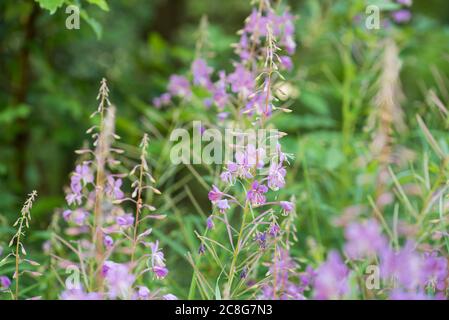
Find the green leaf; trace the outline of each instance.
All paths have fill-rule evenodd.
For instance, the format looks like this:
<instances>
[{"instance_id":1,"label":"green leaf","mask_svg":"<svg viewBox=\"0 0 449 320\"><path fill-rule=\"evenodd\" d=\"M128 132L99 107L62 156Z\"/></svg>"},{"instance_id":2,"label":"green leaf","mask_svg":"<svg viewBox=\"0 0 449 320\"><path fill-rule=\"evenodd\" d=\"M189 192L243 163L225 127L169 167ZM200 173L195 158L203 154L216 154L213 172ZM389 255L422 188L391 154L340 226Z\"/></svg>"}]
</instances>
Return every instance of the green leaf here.
<instances>
[{"instance_id":1,"label":"green leaf","mask_svg":"<svg viewBox=\"0 0 449 320\"><path fill-rule=\"evenodd\" d=\"M57 9L66 1L64 0L35 0L40 6L42 8L50 11L50 14L54 14L56 10Z\"/></svg>"},{"instance_id":2,"label":"green leaf","mask_svg":"<svg viewBox=\"0 0 449 320\"><path fill-rule=\"evenodd\" d=\"M99 40L102 36L102 32L103 30L101 24L96 20L88 15L86 11L82 10L80 14L82 19L87 22L92 29L96 35Z\"/></svg>"},{"instance_id":3,"label":"green leaf","mask_svg":"<svg viewBox=\"0 0 449 320\"><path fill-rule=\"evenodd\" d=\"M106 1L107 0L88 0L86 1L92 4L96 5L100 8L105 11L109 11L109 7Z\"/></svg>"},{"instance_id":4,"label":"green leaf","mask_svg":"<svg viewBox=\"0 0 449 320\"><path fill-rule=\"evenodd\" d=\"M0 112L0 124L8 124L12 123L17 119L23 119L28 117L32 108L29 105L25 104L19 104L19 105L7 107L4 111Z\"/></svg>"}]
</instances>

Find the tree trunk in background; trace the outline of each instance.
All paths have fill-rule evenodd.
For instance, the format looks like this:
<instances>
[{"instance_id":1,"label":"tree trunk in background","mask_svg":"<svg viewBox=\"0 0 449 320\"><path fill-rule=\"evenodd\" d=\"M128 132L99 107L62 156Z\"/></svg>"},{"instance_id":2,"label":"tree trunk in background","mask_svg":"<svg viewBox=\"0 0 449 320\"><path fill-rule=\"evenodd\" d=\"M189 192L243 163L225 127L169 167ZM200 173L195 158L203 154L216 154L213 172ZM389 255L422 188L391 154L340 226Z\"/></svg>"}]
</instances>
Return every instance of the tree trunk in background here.
<instances>
[{"instance_id":1,"label":"tree trunk in background","mask_svg":"<svg viewBox=\"0 0 449 320\"><path fill-rule=\"evenodd\" d=\"M27 102L27 98L31 74L30 57L30 47L36 35L36 31L35 24L40 11L38 5L34 4L31 12L24 24L23 29L25 34L24 38L24 42L18 56L20 69L20 74L18 82L14 92L13 104L17 106ZM26 187L26 180L25 173L27 165L26 156L25 156L29 138L29 134L28 121L25 119L18 119L17 124L18 132L15 138L14 143L16 150L16 172L18 180L21 186Z\"/></svg>"}]
</instances>

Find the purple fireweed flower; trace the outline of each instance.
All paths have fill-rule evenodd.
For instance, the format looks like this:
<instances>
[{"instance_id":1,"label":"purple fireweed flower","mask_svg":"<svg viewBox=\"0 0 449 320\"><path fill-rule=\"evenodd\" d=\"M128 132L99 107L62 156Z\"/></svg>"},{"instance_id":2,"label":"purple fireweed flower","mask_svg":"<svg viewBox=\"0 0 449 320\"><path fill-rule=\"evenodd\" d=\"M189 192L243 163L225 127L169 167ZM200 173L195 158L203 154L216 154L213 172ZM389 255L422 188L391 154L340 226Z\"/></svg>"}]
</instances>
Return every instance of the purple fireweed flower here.
<instances>
[{"instance_id":1,"label":"purple fireweed flower","mask_svg":"<svg viewBox=\"0 0 449 320\"><path fill-rule=\"evenodd\" d=\"M200 58L193 61L192 65L193 83L196 85L202 86L208 89L212 89L212 84L210 79L210 75L212 71L212 68L208 67L206 61Z\"/></svg>"},{"instance_id":2,"label":"purple fireweed flower","mask_svg":"<svg viewBox=\"0 0 449 320\"><path fill-rule=\"evenodd\" d=\"M287 215L294 210L294 204L292 202L286 201L280 201L280 205L282 209L283 213L283 214Z\"/></svg>"},{"instance_id":3,"label":"purple fireweed flower","mask_svg":"<svg viewBox=\"0 0 449 320\"><path fill-rule=\"evenodd\" d=\"M217 206L220 212L221 213L225 213L230 207L227 199L223 199L216 202L216 206Z\"/></svg>"},{"instance_id":4,"label":"purple fireweed flower","mask_svg":"<svg viewBox=\"0 0 449 320\"><path fill-rule=\"evenodd\" d=\"M79 205L81 204L82 199L82 195L79 193L70 193L66 195L66 200L69 206L75 203Z\"/></svg>"},{"instance_id":5,"label":"purple fireweed flower","mask_svg":"<svg viewBox=\"0 0 449 320\"><path fill-rule=\"evenodd\" d=\"M163 296L163 300L178 300L178 299L175 295L171 294L167 294Z\"/></svg>"},{"instance_id":6,"label":"purple fireweed flower","mask_svg":"<svg viewBox=\"0 0 449 320\"><path fill-rule=\"evenodd\" d=\"M80 181L82 180L85 184L89 183L93 183L94 179L94 177L88 165L86 164L81 164L83 165L78 165L76 166L74 174L72 176L72 182L74 178L79 180Z\"/></svg>"},{"instance_id":7,"label":"purple fireweed flower","mask_svg":"<svg viewBox=\"0 0 449 320\"><path fill-rule=\"evenodd\" d=\"M212 215L208 217L206 223L207 229L209 229L210 230L214 228L213 216Z\"/></svg>"},{"instance_id":8,"label":"purple fireweed flower","mask_svg":"<svg viewBox=\"0 0 449 320\"><path fill-rule=\"evenodd\" d=\"M73 211L70 217L73 222L78 225L81 226L85 225L86 220L88 217L89 213L86 211L82 209L78 209Z\"/></svg>"},{"instance_id":9,"label":"purple fireweed flower","mask_svg":"<svg viewBox=\"0 0 449 320\"><path fill-rule=\"evenodd\" d=\"M276 191L285 186L285 182L286 170L282 165L275 162L272 162L269 169L267 180L268 187L274 191Z\"/></svg>"},{"instance_id":10,"label":"purple fireweed flower","mask_svg":"<svg viewBox=\"0 0 449 320\"><path fill-rule=\"evenodd\" d=\"M213 99L213 100L218 108L222 110L226 105L228 103L229 97L227 91L227 79L226 74L224 71L220 71L219 74L219 79L215 84L212 91Z\"/></svg>"},{"instance_id":11,"label":"purple fireweed flower","mask_svg":"<svg viewBox=\"0 0 449 320\"><path fill-rule=\"evenodd\" d=\"M416 291L404 291L397 289L390 293L389 298L391 300L429 300L432 298L431 297L425 294L426 293L420 290Z\"/></svg>"},{"instance_id":12,"label":"purple fireweed flower","mask_svg":"<svg viewBox=\"0 0 449 320\"><path fill-rule=\"evenodd\" d=\"M141 300L144 300L149 298L150 296L150 290L145 286L139 286L137 292L137 298Z\"/></svg>"},{"instance_id":13,"label":"purple fireweed flower","mask_svg":"<svg viewBox=\"0 0 449 320\"><path fill-rule=\"evenodd\" d=\"M240 279L246 279L248 275L248 270L246 266L244 267L243 268L240 274Z\"/></svg>"},{"instance_id":14,"label":"purple fireweed flower","mask_svg":"<svg viewBox=\"0 0 449 320\"><path fill-rule=\"evenodd\" d=\"M250 97L244 108L242 109L242 113L251 116L255 113L260 114L266 109L266 93L264 92L258 92L260 93L256 93Z\"/></svg>"},{"instance_id":15,"label":"purple fireweed flower","mask_svg":"<svg viewBox=\"0 0 449 320\"><path fill-rule=\"evenodd\" d=\"M387 241L382 234L381 228L377 222L373 219L360 223L353 223L348 226L345 231L345 236L347 241L345 246L345 250L348 256L352 259L359 259L374 256L387 245Z\"/></svg>"},{"instance_id":16,"label":"purple fireweed flower","mask_svg":"<svg viewBox=\"0 0 449 320\"><path fill-rule=\"evenodd\" d=\"M204 244L202 242L199 247L198 252L199 255L203 255L206 251L206 248Z\"/></svg>"},{"instance_id":17,"label":"purple fireweed flower","mask_svg":"<svg viewBox=\"0 0 449 320\"><path fill-rule=\"evenodd\" d=\"M265 161L266 156L266 152L265 149L261 148L256 148L253 144L249 144L246 149L246 151L245 155L247 160L245 161L247 162L249 166L255 166L259 169L263 168Z\"/></svg>"},{"instance_id":18,"label":"purple fireweed flower","mask_svg":"<svg viewBox=\"0 0 449 320\"><path fill-rule=\"evenodd\" d=\"M151 243L149 244L152 252L151 253L151 264L154 268L154 266L161 267L165 267L165 260L164 255L160 248L159 247L159 241L155 241L157 242Z\"/></svg>"},{"instance_id":19,"label":"purple fireweed flower","mask_svg":"<svg viewBox=\"0 0 449 320\"><path fill-rule=\"evenodd\" d=\"M117 200L123 199L124 195L124 194L121 190L122 183L123 183L122 179L118 178L119 179L114 179L114 177L110 176L107 177L107 182L106 191L110 196Z\"/></svg>"},{"instance_id":20,"label":"purple fireweed flower","mask_svg":"<svg viewBox=\"0 0 449 320\"><path fill-rule=\"evenodd\" d=\"M108 248L111 248L112 247L114 243L113 239L109 235L105 235L103 239L103 241L104 245Z\"/></svg>"},{"instance_id":21,"label":"purple fireweed flower","mask_svg":"<svg viewBox=\"0 0 449 320\"><path fill-rule=\"evenodd\" d=\"M168 273L168 269L166 267L154 266L153 265L153 269L152 269L157 279L162 279L166 277Z\"/></svg>"},{"instance_id":22,"label":"purple fireweed flower","mask_svg":"<svg viewBox=\"0 0 449 320\"><path fill-rule=\"evenodd\" d=\"M283 249L279 249L273 258L273 262L270 267L269 272L272 278L277 279L274 283L267 284L262 287L262 294L260 298L271 300L277 299L284 300L304 300L305 298L303 294L306 287L301 284L297 284L291 280L297 279L297 274L295 270L298 266L290 256L287 250Z\"/></svg>"},{"instance_id":23,"label":"purple fireweed flower","mask_svg":"<svg viewBox=\"0 0 449 320\"><path fill-rule=\"evenodd\" d=\"M237 151L235 154L235 158L236 162L229 161L227 165L226 170L222 172L221 177L222 181L226 182L231 185L235 183L237 177L245 179L249 179L253 177L250 171L253 166L249 162L250 160L247 152Z\"/></svg>"},{"instance_id":24,"label":"purple fireweed flower","mask_svg":"<svg viewBox=\"0 0 449 320\"><path fill-rule=\"evenodd\" d=\"M346 295L349 291L349 287L348 278L349 270L343 262L339 254L335 251L331 251L328 255L327 259L316 271L316 276L314 282L314 298L320 300L340 299Z\"/></svg>"},{"instance_id":25,"label":"purple fireweed flower","mask_svg":"<svg viewBox=\"0 0 449 320\"><path fill-rule=\"evenodd\" d=\"M72 210L64 210L62 214L64 220L67 221L70 219L72 212Z\"/></svg>"},{"instance_id":26,"label":"purple fireweed flower","mask_svg":"<svg viewBox=\"0 0 449 320\"><path fill-rule=\"evenodd\" d=\"M230 83L232 92L242 94L245 98L254 91L255 83L254 77L252 73L245 68L242 64L236 64L234 72L228 75L228 82Z\"/></svg>"},{"instance_id":27,"label":"purple fireweed flower","mask_svg":"<svg viewBox=\"0 0 449 320\"><path fill-rule=\"evenodd\" d=\"M412 17L412 15L410 11L406 9L402 9L392 13L392 17L395 22L398 23L405 23L410 21Z\"/></svg>"},{"instance_id":28,"label":"purple fireweed flower","mask_svg":"<svg viewBox=\"0 0 449 320\"><path fill-rule=\"evenodd\" d=\"M153 99L153 103L156 108L160 108L169 104L170 104L171 100L171 95L168 93L163 93L162 95Z\"/></svg>"},{"instance_id":29,"label":"purple fireweed flower","mask_svg":"<svg viewBox=\"0 0 449 320\"><path fill-rule=\"evenodd\" d=\"M228 112L221 112L217 114L217 119L220 121L224 121L228 118L229 114Z\"/></svg>"},{"instance_id":30,"label":"purple fireweed flower","mask_svg":"<svg viewBox=\"0 0 449 320\"><path fill-rule=\"evenodd\" d=\"M214 184L212 187L212 190L208 193L208 197L211 202L215 202L221 200L224 194L224 193L219 190Z\"/></svg>"},{"instance_id":31,"label":"purple fireweed flower","mask_svg":"<svg viewBox=\"0 0 449 320\"><path fill-rule=\"evenodd\" d=\"M185 77L177 75L172 75L170 78L168 88L169 93L173 96L177 96L181 97L188 98L190 97L192 93L191 91L189 82Z\"/></svg>"},{"instance_id":32,"label":"purple fireweed flower","mask_svg":"<svg viewBox=\"0 0 449 320\"><path fill-rule=\"evenodd\" d=\"M265 232L258 232L255 236L255 240L258 244L261 250L262 248L262 250L266 249L266 247L267 233Z\"/></svg>"},{"instance_id":33,"label":"purple fireweed flower","mask_svg":"<svg viewBox=\"0 0 449 320\"><path fill-rule=\"evenodd\" d=\"M119 226L124 228L128 228L132 226L134 222L134 218L132 214L126 214L116 217L116 222Z\"/></svg>"},{"instance_id":34,"label":"purple fireweed flower","mask_svg":"<svg viewBox=\"0 0 449 320\"><path fill-rule=\"evenodd\" d=\"M423 272L425 281L424 285L427 287L428 286L437 290L442 291L445 289L445 282L448 277L448 260L444 257L438 257L437 252L432 252L430 253L425 253L424 255Z\"/></svg>"},{"instance_id":35,"label":"purple fireweed flower","mask_svg":"<svg viewBox=\"0 0 449 320\"><path fill-rule=\"evenodd\" d=\"M3 289L8 289L11 285L11 280L6 276L0 276L0 288Z\"/></svg>"},{"instance_id":36,"label":"purple fireweed flower","mask_svg":"<svg viewBox=\"0 0 449 320\"><path fill-rule=\"evenodd\" d=\"M268 189L265 185L261 184L260 185L258 181L254 181L252 184L251 188L247 193L247 200L248 200L252 203L250 204L257 206L265 204L266 200L266 198L264 194L268 191Z\"/></svg>"},{"instance_id":37,"label":"purple fireweed flower","mask_svg":"<svg viewBox=\"0 0 449 320\"><path fill-rule=\"evenodd\" d=\"M291 58L288 56L280 56L280 58L281 66L288 71L292 71L293 67L293 63Z\"/></svg>"},{"instance_id":38,"label":"purple fireweed flower","mask_svg":"<svg viewBox=\"0 0 449 320\"><path fill-rule=\"evenodd\" d=\"M380 255L380 274L383 279L388 280L396 280L401 287L407 289L415 289L425 282L425 276L423 272L424 262L422 258L414 249L414 244L409 241L402 249L397 252L388 247L383 250Z\"/></svg>"},{"instance_id":39,"label":"purple fireweed flower","mask_svg":"<svg viewBox=\"0 0 449 320\"><path fill-rule=\"evenodd\" d=\"M270 236L274 238L275 236L276 238L280 231L280 226L275 222L270 225L269 232L268 232Z\"/></svg>"},{"instance_id":40,"label":"purple fireweed flower","mask_svg":"<svg viewBox=\"0 0 449 320\"><path fill-rule=\"evenodd\" d=\"M120 298L125 299L129 299L132 294L132 287L135 281L135 275L131 274L129 269L125 264L115 263L111 261L107 261L108 263L108 269L105 275L106 284L108 291L108 296L112 299Z\"/></svg>"},{"instance_id":41,"label":"purple fireweed flower","mask_svg":"<svg viewBox=\"0 0 449 320\"><path fill-rule=\"evenodd\" d=\"M262 36L266 36L267 28L266 30L267 22L268 22L266 17L259 14L258 10L254 9L253 9L251 13L247 18L245 22L244 31L250 34L257 35L260 37Z\"/></svg>"},{"instance_id":42,"label":"purple fireweed flower","mask_svg":"<svg viewBox=\"0 0 449 320\"><path fill-rule=\"evenodd\" d=\"M62 300L102 300L103 297L102 294L95 292L86 292L85 293L83 289L70 289L63 291L60 296L61 301Z\"/></svg>"}]
</instances>

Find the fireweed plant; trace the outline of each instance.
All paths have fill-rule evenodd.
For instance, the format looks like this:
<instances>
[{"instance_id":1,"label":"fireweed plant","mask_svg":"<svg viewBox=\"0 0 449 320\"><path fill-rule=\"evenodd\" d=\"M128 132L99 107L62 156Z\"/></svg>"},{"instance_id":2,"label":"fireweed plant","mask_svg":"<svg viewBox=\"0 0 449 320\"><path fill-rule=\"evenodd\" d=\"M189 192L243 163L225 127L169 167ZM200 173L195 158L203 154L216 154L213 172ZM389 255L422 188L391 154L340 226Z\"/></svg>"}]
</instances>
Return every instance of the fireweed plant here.
<instances>
[{"instance_id":1,"label":"fireweed plant","mask_svg":"<svg viewBox=\"0 0 449 320\"><path fill-rule=\"evenodd\" d=\"M238 60L233 62L234 70L228 75L223 71L217 71L218 81L212 82L213 69L209 67L204 57L197 57L191 66L192 84L185 76L175 75L170 77L168 92L153 100L156 107L167 106L174 97L180 97L185 100L191 99L193 94L192 87L201 87L210 94L202 101L207 109L217 109L217 121L222 128L232 128L237 142L228 147L233 148L234 159L228 161L208 195L213 207L211 215L207 218L205 231L202 235L198 234L200 245L196 256L188 258L194 269L189 298L195 297L197 288L202 298L222 298L256 297L271 298L296 296L297 292L283 286L277 270L278 261L289 260L288 254L289 240L285 238L286 230L281 230L280 216L294 215L294 202L279 200L279 190L285 186L286 167L290 157L282 151L280 143L271 148L265 148L264 141L283 138L281 132L256 139L244 131L248 129L262 130L268 127L270 118L278 112L290 112L285 106L276 106L281 83L285 81L279 70L291 70L292 64L290 56L294 53L296 45L294 39L294 16L285 8L272 8L269 1L258 1L257 6L246 20L244 28L240 31L240 41L234 46ZM202 255L207 255L220 270L219 274L210 277L201 270ZM262 262L275 259L262 281L253 282L261 271ZM227 243L219 241L224 232Z\"/></svg>"},{"instance_id":2,"label":"fireweed plant","mask_svg":"<svg viewBox=\"0 0 449 320\"><path fill-rule=\"evenodd\" d=\"M227 298L256 297L264 299L335 299L356 298L425 299L445 297L447 285L447 258L441 255L440 246L430 249L408 234L398 235L398 206L396 206L392 230L382 213L383 207L391 202L390 184L392 180L400 197L404 193L389 165L405 160L409 153L394 146L393 132L402 132L406 129L400 105L402 95L399 81L400 63L397 46L392 38L388 37L380 44L380 56L378 89L373 100L375 111L370 118L373 138L370 160L379 163L379 177L376 183L375 202L369 198L374 217L344 223L346 243L343 247L343 256L336 251L330 251L325 261L316 266L301 267L289 254L294 240L294 202L279 200L279 190L284 188L288 156L281 151L281 146L269 151L250 143L235 146L234 160L227 163L208 195L214 211L207 219L205 232L198 236L200 241L197 256L187 256L194 269L189 298L195 297L196 289L203 298ZM210 95L203 100L205 108L216 108L218 124L236 129L236 139L242 138L237 131L243 128L264 129L277 112L290 112L286 107L276 107L285 80L279 72L291 70L292 64L290 56L295 50L293 15L280 6L273 9L268 1L259 1L246 21L234 50L239 59L233 62L234 71L227 75L224 71L218 71L218 81L212 82L214 72L204 57L197 57L191 67L192 81L181 75L171 75L167 92L154 99L154 105L159 108L170 105L177 96L185 103L194 98L196 86L205 89ZM411 19L411 1L395 1L384 24L404 24ZM201 259L209 259L208 263L218 265L219 274L201 268ZM261 267L267 267L265 275L260 281ZM288 216L280 222L282 214ZM367 276L366 270L373 273ZM383 235L382 228L388 236Z\"/></svg>"},{"instance_id":3,"label":"fireweed plant","mask_svg":"<svg viewBox=\"0 0 449 320\"><path fill-rule=\"evenodd\" d=\"M31 214L31 210L34 202L37 196L37 192L35 191L29 194L21 210L19 217L13 225L17 230L9 243L9 246L12 250L12 252L4 257L0 262L0 267L1 267L14 263L14 271L12 278L14 281L14 289L11 289L12 281L7 275L0 275L0 293L10 293L12 298L18 300L20 297L20 279L22 275L28 275L34 277L38 277L42 274L35 269L39 266L39 263L33 260L25 258L27 255L24 245L25 231L30 228Z\"/></svg>"},{"instance_id":4,"label":"fireweed plant","mask_svg":"<svg viewBox=\"0 0 449 320\"><path fill-rule=\"evenodd\" d=\"M148 191L160 195L160 191L153 186L155 182L147 162L147 151L150 138L145 134L140 145L141 152L139 162L129 169L122 163L130 163L118 160L119 156L125 157L123 150L115 147L115 140L120 138L115 132L115 107L109 102L109 90L105 79L102 79L98 97L99 107L91 116L98 118L98 123L86 131L93 139L92 148L83 148L77 152L81 157L72 174L66 200L69 208L62 211L62 217L66 224L63 235L55 235L56 242L67 250L75 260L58 255L56 250L50 254L56 259L58 267L74 273L74 277L65 282L65 289L60 295L60 299L174 299L172 294L164 294L157 283L166 277L168 273L163 252L157 240L152 237L152 229L147 227L149 219L164 219L164 215L154 213L156 208L146 202L145 197ZM129 195L124 192L128 182Z\"/></svg>"},{"instance_id":5,"label":"fireweed plant","mask_svg":"<svg viewBox=\"0 0 449 320\"><path fill-rule=\"evenodd\" d=\"M8 299L36 298L34 292L45 288L61 299L175 299L164 280L179 270L168 268L162 245L176 247L181 256L186 246L192 251L184 255L192 270L184 288L171 287L180 298L195 299L447 299L449 283L448 195L448 158L449 90L444 77L435 72L435 86L428 90L416 117L407 118L408 100L401 85L403 42L399 31L412 19L411 0L385 1L382 10L382 30L351 39L355 35L367 32L362 18L351 13L361 13L369 1L357 1L349 16L352 26L346 38L351 45L338 47L343 71L341 87L339 77L324 69L342 100L341 144L348 163L340 168L348 176L343 183L326 180L330 188L316 178L316 188L304 188L300 180L294 189L289 182L303 179L294 170L304 166L304 181L310 179L300 151L297 158L285 151L285 133L275 130L277 117L290 117L290 90L297 79L305 85L314 80L292 77L296 18L281 1L253 0L254 7L238 34L239 40L233 47L235 56L227 65L229 70L213 70L213 55L209 51L207 18L202 18L194 59L187 74L175 74L170 77L167 91L152 101L156 109L174 108L173 117L166 122L174 129L185 121L176 111L187 111L189 120L197 117L207 121L191 129L205 137L207 128L231 131L234 139L224 147L233 155L214 168L205 163L206 173L201 174L189 162L185 165L195 176L176 180L182 167L169 162L166 151L171 146L167 137L157 135L165 145L155 166L150 157L151 144L148 134L143 134L139 147L127 149L115 132L115 107L111 104L106 79L101 81L97 109L92 116L93 126L86 132L93 140L76 152L79 156L66 191L66 207L56 211L47 230L43 249L49 263L32 261L25 250L32 208L37 192L29 195L12 230L8 249L0 247L0 297ZM322 189L346 200L352 210L337 213L335 232L341 234L341 238L305 239L308 230L296 230L307 217L308 203ZM196 179L206 186L209 210L195 232L183 227L191 222L177 204L187 179ZM165 210L172 210L185 243L177 243L178 229L166 236ZM159 211L152 205L161 193L156 187L155 175L164 192L164 208ZM316 210L330 211L338 207L320 195ZM315 10L312 26L330 18L327 10ZM204 211L186 185L186 191L198 214ZM318 29L303 31L305 37L320 37ZM363 72L369 74L359 90L357 80ZM355 129L359 125L365 128L362 141ZM335 2L341 11L349 2ZM40 282L32 286L30 277L39 277ZM343 179L337 167L334 180ZM326 250L325 241L332 241L332 249ZM317 166L319 174L323 174L323 167ZM365 110L368 120L361 117Z\"/></svg>"}]
</instances>

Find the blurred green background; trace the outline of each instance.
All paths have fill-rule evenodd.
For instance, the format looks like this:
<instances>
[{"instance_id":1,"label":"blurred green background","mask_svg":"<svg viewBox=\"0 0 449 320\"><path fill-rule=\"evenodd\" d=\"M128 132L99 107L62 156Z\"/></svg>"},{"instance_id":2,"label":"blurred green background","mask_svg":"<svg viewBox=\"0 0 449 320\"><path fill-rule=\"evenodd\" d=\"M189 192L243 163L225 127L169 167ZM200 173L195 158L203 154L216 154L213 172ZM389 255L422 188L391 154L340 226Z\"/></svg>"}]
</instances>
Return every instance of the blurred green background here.
<instances>
[{"instance_id":1,"label":"blurred green background","mask_svg":"<svg viewBox=\"0 0 449 320\"><path fill-rule=\"evenodd\" d=\"M234 0L109 0L107 11L98 4L104 1L71 1L80 5L86 15L81 21L80 31L65 29L65 4L53 14L43 9L34 0L0 0L0 224L3 243L10 231L8 226L15 218L25 195L33 189L39 190L39 198L33 212L34 220L33 229L42 230L47 227L55 208L63 206L64 200L63 188L67 183L76 158L74 150L80 147L86 138L85 131L90 125L89 115L97 108L95 99L101 77L107 77L111 91L111 99L118 108L117 130L127 144L137 145L148 122L154 117L166 117L165 110L155 111L150 101L164 91L170 74L187 72L194 57L198 26L202 16L208 16L208 48L211 53L210 62L215 69L231 70L232 45L238 38L236 34L251 9L250 1ZM311 199L304 204L304 211L338 212L361 197L360 191L349 189L352 180L340 181L335 172L344 176L348 174L347 168L342 168L348 158L355 157L357 145L352 139L365 135L363 129L369 109L370 93L361 93L364 83L372 78L370 71L375 59L365 48L385 37L384 31L368 32L353 23L354 17L361 14L369 1L309 0L289 0L292 11L299 16L297 27L298 50L293 58L296 68L288 78L298 91L292 102L294 113L276 121L280 129L290 134L285 140L287 149L297 155L300 147L310 176L305 176L298 164L293 168L289 194L298 196L305 189L328 196L328 201L320 201L320 209ZM449 0L415 0L412 10L414 16L410 24L398 27L394 34L400 48L403 62L402 80L407 102L404 107L407 117L413 122L416 113L423 111L424 92L431 87L438 87L435 70L444 78L449 70L447 50L449 46ZM355 107L360 106L351 131L351 141L342 142L340 134L343 126L341 108L347 69L354 73L347 93ZM154 142L150 156L157 159L164 140ZM209 205L204 192L197 195L205 206ZM348 151L341 145L345 143L354 147ZM347 194L339 194L345 184ZM194 208L190 201L185 207Z\"/></svg>"}]
</instances>

